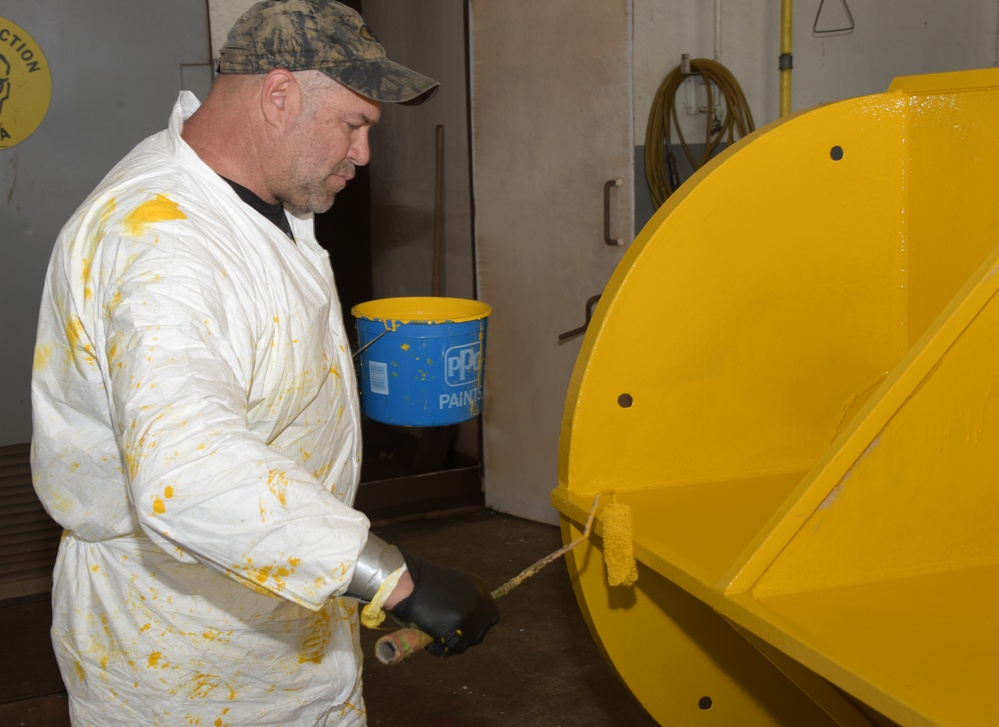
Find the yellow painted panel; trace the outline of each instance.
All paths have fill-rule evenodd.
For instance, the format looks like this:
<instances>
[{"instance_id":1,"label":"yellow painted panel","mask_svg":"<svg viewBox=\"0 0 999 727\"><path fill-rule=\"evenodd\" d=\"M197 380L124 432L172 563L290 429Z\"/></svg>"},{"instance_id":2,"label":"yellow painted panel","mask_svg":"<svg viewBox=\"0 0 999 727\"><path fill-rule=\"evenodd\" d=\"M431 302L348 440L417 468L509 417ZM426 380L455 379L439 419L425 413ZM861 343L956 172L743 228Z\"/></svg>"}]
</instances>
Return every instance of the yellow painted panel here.
<instances>
[{"instance_id":1,"label":"yellow painted panel","mask_svg":"<svg viewBox=\"0 0 999 727\"><path fill-rule=\"evenodd\" d=\"M569 557L580 604L608 657L639 700L652 705L657 687L649 672L691 662L703 683L726 684L733 664L771 663L788 677L746 687L754 701L801 694L853 724L997 724L999 716L983 699L997 679L999 583L999 490L993 483L999 436L999 192L999 69L898 79L887 93L836 103L782 119L730 148L674 194L635 241L601 297L574 371L563 417L558 488L551 495L568 531L578 529L596 492L611 490L632 508L634 551L641 564L639 586L630 603L608 589L599 562L599 524L592 543ZM649 710L664 724L688 722L685 697ZM679 638L681 621L684 635L714 633L729 623L755 656L728 640ZM755 717L732 714L726 725L758 724ZM655 649L666 650L662 668L653 664Z\"/></svg>"},{"instance_id":2,"label":"yellow painted panel","mask_svg":"<svg viewBox=\"0 0 999 727\"><path fill-rule=\"evenodd\" d=\"M590 547L569 553L568 563L585 617L600 648L639 702L662 725L698 724L708 727L801 727L834 727L834 722L714 611L664 578L641 567L638 584L633 589L608 587L600 547ZM563 537L572 540L580 535L580 529L564 522Z\"/></svg>"},{"instance_id":3,"label":"yellow painted panel","mask_svg":"<svg viewBox=\"0 0 999 727\"><path fill-rule=\"evenodd\" d=\"M999 642L999 588L999 568L996 564L833 589L775 596L754 603L742 602L749 614L755 612L771 631L768 640L779 642L784 650L901 725L959 725L963 727L991 727L999 723L999 702L992 698L997 678L996 655Z\"/></svg>"},{"instance_id":4,"label":"yellow painted panel","mask_svg":"<svg viewBox=\"0 0 999 727\"><path fill-rule=\"evenodd\" d=\"M761 596L891 579L999 562L999 489L996 485L996 458L999 447L999 281L999 249L993 261L982 272L982 279L962 297L947 325L931 331L945 349L940 355L915 356L910 362L914 369L922 365L923 377L910 382L900 381L908 395L881 428L861 428L865 450L838 479L822 487L830 492L755 584L753 592Z\"/></svg>"},{"instance_id":5,"label":"yellow painted panel","mask_svg":"<svg viewBox=\"0 0 999 727\"><path fill-rule=\"evenodd\" d=\"M999 96L993 87L962 91L927 91L910 96L909 159L907 206L909 218L907 247L909 252L907 283L910 295L909 314L910 341L914 343L927 329L939 313L996 245L995 231L999 229L999 178L994 164L999 156L999 136L996 132L996 120L999 116Z\"/></svg>"},{"instance_id":6,"label":"yellow painted panel","mask_svg":"<svg viewBox=\"0 0 999 727\"><path fill-rule=\"evenodd\" d=\"M818 109L751 136L673 197L636 240L598 307L575 371L564 420L560 480L579 492L598 491L604 482L630 488L807 470L863 400L894 366L905 351L904 257L901 172L905 157L895 141L905 128L906 108L901 101L887 109L867 98ZM830 151L838 145L845 154L836 162ZM620 405L622 394L631 398L629 408Z\"/></svg>"}]
</instances>

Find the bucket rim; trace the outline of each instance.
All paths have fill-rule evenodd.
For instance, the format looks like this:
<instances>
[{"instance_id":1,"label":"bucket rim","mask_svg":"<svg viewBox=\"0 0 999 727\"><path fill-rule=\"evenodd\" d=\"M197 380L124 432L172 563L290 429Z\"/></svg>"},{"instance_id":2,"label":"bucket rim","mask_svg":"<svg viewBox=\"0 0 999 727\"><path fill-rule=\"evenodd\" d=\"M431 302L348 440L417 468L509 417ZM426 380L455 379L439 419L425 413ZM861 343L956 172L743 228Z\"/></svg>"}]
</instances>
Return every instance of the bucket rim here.
<instances>
[{"instance_id":1,"label":"bucket rim","mask_svg":"<svg viewBox=\"0 0 999 727\"><path fill-rule=\"evenodd\" d=\"M433 296L421 297L388 297L359 303L351 308L351 312L355 318L376 321L391 321L401 324L421 323L428 324L442 324L470 322L488 317L493 312L489 305L481 301L462 298Z\"/></svg>"}]
</instances>

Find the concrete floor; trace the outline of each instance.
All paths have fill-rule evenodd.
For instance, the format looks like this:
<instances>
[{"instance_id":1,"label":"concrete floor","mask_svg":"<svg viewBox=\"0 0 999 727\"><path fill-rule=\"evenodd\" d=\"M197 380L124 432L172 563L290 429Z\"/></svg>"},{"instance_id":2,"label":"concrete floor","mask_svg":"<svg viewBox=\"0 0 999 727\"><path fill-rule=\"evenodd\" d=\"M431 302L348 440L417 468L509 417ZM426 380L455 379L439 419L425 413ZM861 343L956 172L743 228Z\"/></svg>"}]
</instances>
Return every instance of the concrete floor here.
<instances>
[{"instance_id":1,"label":"concrete floor","mask_svg":"<svg viewBox=\"0 0 999 727\"><path fill-rule=\"evenodd\" d=\"M440 660L423 653L390 668L369 657L364 671L369 723L372 727L497 727L513 723L523 727L652 727L656 724L633 698L602 657L581 616L564 564L557 561L500 600L501 620L482 645L462 655ZM511 517L482 508L467 511L375 526L373 530L388 541L398 543L427 558L479 573L491 590L561 545L558 528ZM27 727L62 727L68 724L65 696L57 693L0 705L0 725ZM365 653L371 655L378 632L365 632ZM18 654L0 652L0 660L10 663ZM4 623L5 634L13 625Z\"/></svg>"}]
</instances>

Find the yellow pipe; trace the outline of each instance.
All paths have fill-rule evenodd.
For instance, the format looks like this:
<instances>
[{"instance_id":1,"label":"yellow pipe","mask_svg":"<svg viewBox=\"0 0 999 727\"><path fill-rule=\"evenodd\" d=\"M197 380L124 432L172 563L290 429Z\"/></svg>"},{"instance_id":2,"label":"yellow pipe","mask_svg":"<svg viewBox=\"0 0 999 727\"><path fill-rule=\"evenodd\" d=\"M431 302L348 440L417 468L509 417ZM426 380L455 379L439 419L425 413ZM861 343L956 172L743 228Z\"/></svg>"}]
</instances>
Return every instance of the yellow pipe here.
<instances>
[{"instance_id":1,"label":"yellow pipe","mask_svg":"<svg viewBox=\"0 0 999 727\"><path fill-rule=\"evenodd\" d=\"M792 43L792 10L793 0L782 0L781 17L781 43L780 68L780 117L790 115L791 107Z\"/></svg>"}]
</instances>

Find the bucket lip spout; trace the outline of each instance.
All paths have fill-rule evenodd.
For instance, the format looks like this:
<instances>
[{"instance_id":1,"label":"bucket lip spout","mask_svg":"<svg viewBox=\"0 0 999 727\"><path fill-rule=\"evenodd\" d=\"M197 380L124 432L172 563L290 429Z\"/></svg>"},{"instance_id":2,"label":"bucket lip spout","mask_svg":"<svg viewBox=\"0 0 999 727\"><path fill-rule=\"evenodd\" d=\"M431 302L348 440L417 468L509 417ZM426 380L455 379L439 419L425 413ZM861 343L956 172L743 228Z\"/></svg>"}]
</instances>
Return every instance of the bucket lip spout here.
<instances>
[{"instance_id":1,"label":"bucket lip spout","mask_svg":"<svg viewBox=\"0 0 999 727\"><path fill-rule=\"evenodd\" d=\"M460 323L484 319L493 312L490 306L480 301L453 297L392 297L363 302L352 307L351 312L355 317L375 321L394 321L401 324L412 323Z\"/></svg>"}]
</instances>

